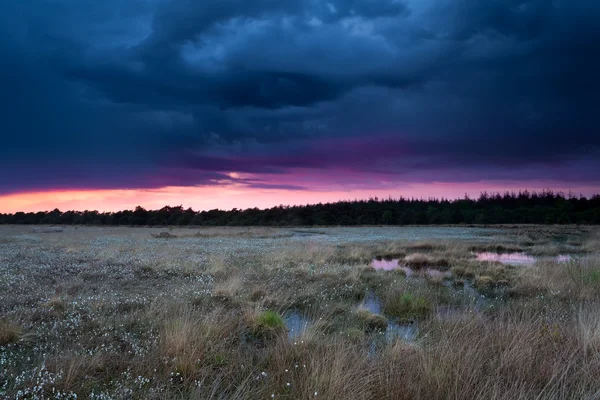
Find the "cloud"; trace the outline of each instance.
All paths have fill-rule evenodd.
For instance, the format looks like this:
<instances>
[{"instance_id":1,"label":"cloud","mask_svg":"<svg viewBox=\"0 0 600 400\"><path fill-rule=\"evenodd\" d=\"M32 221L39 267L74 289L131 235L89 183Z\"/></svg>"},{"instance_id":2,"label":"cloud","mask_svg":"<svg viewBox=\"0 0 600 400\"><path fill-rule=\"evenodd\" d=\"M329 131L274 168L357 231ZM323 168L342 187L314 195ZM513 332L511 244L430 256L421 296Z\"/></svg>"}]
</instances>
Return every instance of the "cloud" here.
<instances>
[{"instance_id":1,"label":"cloud","mask_svg":"<svg viewBox=\"0 0 600 400\"><path fill-rule=\"evenodd\" d=\"M596 108L600 65L600 5L593 1L492 0L488 1L413 0L247 1L134 0L129 2L56 0L31 7L19 2L4 2L0 7L0 100L1 106L0 193L47 188L155 188L165 186L237 184L259 189L270 188L302 190L325 186L305 171L314 171L324 181L366 185L367 180L397 184L424 181L476 181L484 179L548 179L597 183L600 138ZM251 181L235 181L229 172L251 174Z\"/></svg>"}]
</instances>

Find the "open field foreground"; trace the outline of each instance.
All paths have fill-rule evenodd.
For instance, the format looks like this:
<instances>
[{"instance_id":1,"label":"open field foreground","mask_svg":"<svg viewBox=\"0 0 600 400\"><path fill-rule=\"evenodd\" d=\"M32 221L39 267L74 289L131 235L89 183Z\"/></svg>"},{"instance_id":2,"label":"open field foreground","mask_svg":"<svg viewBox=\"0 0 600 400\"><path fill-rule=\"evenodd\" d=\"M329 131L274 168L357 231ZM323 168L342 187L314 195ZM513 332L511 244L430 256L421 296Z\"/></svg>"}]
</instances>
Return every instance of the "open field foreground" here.
<instances>
[{"instance_id":1,"label":"open field foreground","mask_svg":"<svg viewBox=\"0 0 600 400\"><path fill-rule=\"evenodd\" d=\"M507 227L490 229L453 227L283 228L215 228L197 229L3 226L0 230L0 398L132 399L600 399L600 229L590 227L554 226Z\"/></svg>"}]
</instances>

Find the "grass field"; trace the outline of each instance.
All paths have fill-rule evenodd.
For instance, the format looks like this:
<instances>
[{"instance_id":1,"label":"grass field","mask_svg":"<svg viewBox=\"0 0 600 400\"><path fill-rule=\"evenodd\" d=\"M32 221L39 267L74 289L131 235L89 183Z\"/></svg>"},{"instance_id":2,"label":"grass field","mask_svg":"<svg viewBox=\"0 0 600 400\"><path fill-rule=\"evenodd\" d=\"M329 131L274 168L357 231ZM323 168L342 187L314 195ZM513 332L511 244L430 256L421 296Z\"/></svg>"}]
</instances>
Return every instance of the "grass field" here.
<instances>
[{"instance_id":1,"label":"grass field","mask_svg":"<svg viewBox=\"0 0 600 400\"><path fill-rule=\"evenodd\" d=\"M0 398L206 399L600 399L600 229L590 227L511 226L488 229L459 227L269 228L204 228L200 229L68 227L60 228L0 226Z\"/></svg>"}]
</instances>

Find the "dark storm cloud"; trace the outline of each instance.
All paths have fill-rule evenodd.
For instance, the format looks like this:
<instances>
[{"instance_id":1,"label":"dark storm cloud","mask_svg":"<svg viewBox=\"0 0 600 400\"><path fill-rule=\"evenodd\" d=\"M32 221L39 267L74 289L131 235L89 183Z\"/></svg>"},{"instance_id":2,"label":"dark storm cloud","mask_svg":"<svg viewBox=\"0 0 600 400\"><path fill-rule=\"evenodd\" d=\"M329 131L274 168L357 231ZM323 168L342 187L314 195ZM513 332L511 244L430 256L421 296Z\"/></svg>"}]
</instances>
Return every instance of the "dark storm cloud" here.
<instances>
[{"instance_id":1,"label":"dark storm cloud","mask_svg":"<svg viewBox=\"0 0 600 400\"><path fill-rule=\"evenodd\" d=\"M600 168L600 136L596 109L600 66L600 6L596 1L534 0L418 0L254 1L228 0L193 1L189 0L82 1L58 0L47 3L3 2L0 8L0 99L1 105L0 192L41 188L70 187L152 187L233 182L226 173L232 171L281 176L281 182L239 181L249 187L303 188L284 181L293 168L384 173L399 180L559 179L598 182L594 169Z\"/></svg>"},{"instance_id":2,"label":"dark storm cloud","mask_svg":"<svg viewBox=\"0 0 600 400\"><path fill-rule=\"evenodd\" d=\"M392 0L373 0L369 1L355 0L335 0L328 2L297 0L280 1L276 0L257 0L253 1L235 0L209 0L201 2L190 0L179 0L177 1L168 1L159 6L153 20L153 31L146 43L154 46L171 48L188 40L192 40L202 33L220 23L225 23L233 19L265 19L283 17L316 18L332 22L351 16L355 16L367 18L388 17L394 17L405 14L409 11L403 2Z\"/></svg>"}]
</instances>

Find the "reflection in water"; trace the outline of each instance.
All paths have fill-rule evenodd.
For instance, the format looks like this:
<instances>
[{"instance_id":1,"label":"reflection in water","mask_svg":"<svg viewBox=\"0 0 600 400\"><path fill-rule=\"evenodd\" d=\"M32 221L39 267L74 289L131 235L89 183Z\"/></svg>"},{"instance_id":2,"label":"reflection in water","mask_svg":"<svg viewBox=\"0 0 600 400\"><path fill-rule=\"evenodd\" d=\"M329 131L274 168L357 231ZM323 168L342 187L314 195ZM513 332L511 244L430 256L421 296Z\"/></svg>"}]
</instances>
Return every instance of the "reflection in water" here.
<instances>
[{"instance_id":1,"label":"reflection in water","mask_svg":"<svg viewBox=\"0 0 600 400\"><path fill-rule=\"evenodd\" d=\"M504 264L515 265L531 265L535 263L538 259L535 257L522 253L501 253L487 252L477 253L477 261L494 261L499 262ZM571 255L560 255L549 260L559 262L567 262L571 261Z\"/></svg>"},{"instance_id":2,"label":"reflection in water","mask_svg":"<svg viewBox=\"0 0 600 400\"><path fill-rule=\"evenodd\" d=\"M480 311L483 309L488 308L491 304L490 299L476 290L469 281L464 281L461 287L454 286L452 281L445 281L444 285L454 290L458 295L466 296L473 307L473 311ZM442 318L451 314L461 313L464 311L459 308L448 306L438 306L437 313L438 318Z\"/></svg>"},{"instance_id":3,"label":"reflection in water","mask_svg":"<svg viewBox=\"0 0 600 400\"><path fill-rule=\"evenodd\" d=\"M407 267L399 264L399 259L388 259L376 258L372 260L371 266L376 270L388 271L397 270L403 270L406 276L410 276L414 275L414 271Z\"/></svg>"},{"instance_id":4,"label":"reflection in water","mask_svg":"<svg viewBox=\"0 0 600 400\"><path fill-rule=\"evenodd\" d=\"M438 279L444 280L442 279L448 279L452 277L452 273L449 271L441 271L437 269L429 268L424 272L429 278Z\"/></svg>"},{"instance_id":5,"label":"reflection in water","mask_svg":"<svg viewBox=\"0 0 600 400\"><path fill-rule=\"evenodd\" d=\"M570 262L572 259L573 258L569 255L559 255L556 257L556 261L559 262Z\"/></svg>"},{"instance_id":6,"label":"reflection in water","mask_svg":"<svg viewBox=\"0 0 600 400\"><path fill-rule=\"evenodd\" d=\"M402 270L408 278L419 274L420 273L406 266L400 265L399 259L388 259L376 258L372 260L371 265L375 270L389 271L398 270ZM443 279L450 278L452 274L448 271L444 272L434 268L428 268L423 272L431 278L436 278L438 277Z\"/></svg>"},{"instance_id":7,"label":"reflection in water","mask_svg":"<svg viewBox=\"0 0 600 400\"><path fill-rule=\"evenodd\" d=\"M391 341L395 339L399 339L411 342L417 340L418 328L416 323L400 324L393 322L388 320L388 327L386 331L386 339Z\"/></svg>"},{"instance_id":8,"label":"reflection in water","mask_svg":"<svg viewBox=\"0 0 600 400\"><path fill-rule=\"evenodd\" d=\"M285 314L283 319L288 330L288 337L293 340L299 337L308 329L311 324L310 320L305 316L296 311L292 311Z\"/></svg>"},{"instance_id":9,"label":"reflection in water","mask_svg":"<svg viewBox=\"0 0 600 400\"><path fill-rule=\"evenodd\" d=\"M477 261L493 261L502 263L506 264L517 265L527 265L534 264L536 261L535 257L530 256L523 253L504 253L502 254L490 252L483 252L477 254Z\"/></svg>"},{"instance_id":10,"label":"reflection in water","mask_svg":"<svg viewBox=\"0 0 600 400\"><path fill-rule=\"evenodd\" d=\"M372 261L372 267L377 270L391 271L399 268L399 260L397 259L392 259L388 260L384 259L377 259L377 258Z\"/></svg>"},{"instance_id":11,"label":"reflection in water","mask_svg":"<svg viewBox=\"0 0 600 400\"><path fill-rule=\"evenodd\" d=\"M380 299L371 291L369 291L359 306L361 308L365 309L374 314L381 314L382 306Z\"/></svg>"}]
</instances>

